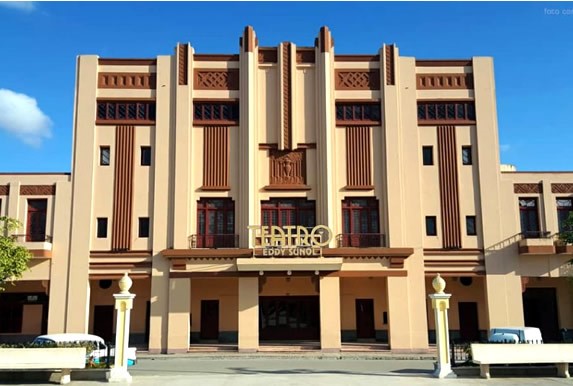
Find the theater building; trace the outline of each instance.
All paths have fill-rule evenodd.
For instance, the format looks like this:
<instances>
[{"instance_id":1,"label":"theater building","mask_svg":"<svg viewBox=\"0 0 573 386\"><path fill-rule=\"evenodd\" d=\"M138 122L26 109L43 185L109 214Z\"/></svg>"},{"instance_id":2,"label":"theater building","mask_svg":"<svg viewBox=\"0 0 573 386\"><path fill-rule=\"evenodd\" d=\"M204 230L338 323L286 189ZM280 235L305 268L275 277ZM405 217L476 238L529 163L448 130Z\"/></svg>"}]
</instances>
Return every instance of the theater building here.
<instances>
[{"instance_id":1,"label":"theater building","mask_svg":"<svg viewBox=\"0 0 573 386\"><path fill-rule=\"evenodd\" d=\"M340 351L346 342L379 341L395 352L426 350L435 337L430 302L431 280L438 272L445 278L452 297L449 325L454 339L477 340L493 326L539 326L546 341L558 340L560 328L573 328L571 272L568 262L573 256L573 248L557 241L564 220L573 209L573 172L522 172L500 165L493 58L480 57L458 60L425 60L401 55L396 45L386 45L369 55L337 54L330 31L323 26L311 47L285 42L273 47L261 46L252 27L245 28L236 54L197 54L189 44L177 44L173 54L147 59L108 59L90 55L78 56L75 96L72 174L0 174L0 213L23 221L21 241L34 252L30 272L0 295L0 340L25 339L41 332L91 332L111 339L114 327L113 294L124 271L134 279L135 304L132 316L131 341L154 352L185 352L196 343L235 343L239 351L256 351L267 342L319 341L322 351Z\"/></svg>"}]
</instances>

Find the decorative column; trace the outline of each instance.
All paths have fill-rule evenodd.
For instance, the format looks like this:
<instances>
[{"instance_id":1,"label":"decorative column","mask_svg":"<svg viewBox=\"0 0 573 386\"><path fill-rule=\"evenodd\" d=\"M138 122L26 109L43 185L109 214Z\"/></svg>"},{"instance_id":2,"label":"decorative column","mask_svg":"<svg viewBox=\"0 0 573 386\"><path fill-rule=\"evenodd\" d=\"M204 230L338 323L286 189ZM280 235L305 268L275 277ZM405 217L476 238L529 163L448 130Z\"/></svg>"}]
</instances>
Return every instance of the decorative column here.
<instances>
[{"instance_id":1,"label":"decorative column","mask_svg":"<svg viewBox=\"0 0 573 386\"><path fill-rule=\"evenodd\" d=\"M132 378L127 369L127 364L128 360L127 355L129 340L130 318L131 309L133 308L133 300L136 295L129 292L133 282L126 272L119 282L120 293L113 295L115 299L115 309L117 310L116 329L115 352L115 359L114 366L106 375L108 382L131 382Z\"/></svg>"},{"instance_id":2,"label":"decorative column","mask_svg":"<svg viewBox=\"0 0 573 386\"><path fill-rule=\"evenodd\" d=\"M436 293L429 295L432 302L432 307L434 310L435 321L436 341L438 357L437 367L433 374L434 377L441 378L453 378L457 376L451 369L449 338L448 315L449 301L451 294L443 293L446 286L445 280L441 278L439 273L431 283Z\"/></svg>"}]
</instances>

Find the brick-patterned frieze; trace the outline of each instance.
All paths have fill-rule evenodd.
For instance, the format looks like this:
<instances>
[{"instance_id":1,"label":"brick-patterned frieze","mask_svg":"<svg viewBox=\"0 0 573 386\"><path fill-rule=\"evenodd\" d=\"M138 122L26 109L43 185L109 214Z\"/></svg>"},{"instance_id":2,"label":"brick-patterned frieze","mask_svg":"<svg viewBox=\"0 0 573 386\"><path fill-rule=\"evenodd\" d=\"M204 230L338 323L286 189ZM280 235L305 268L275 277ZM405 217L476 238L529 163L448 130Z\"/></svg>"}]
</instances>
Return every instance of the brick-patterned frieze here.
<instances>
[{"instance_id":1,"label":"brick-patterned frieze","mask_svg":"<svg viewBox=\"0 0 573 386\"><path fill-rule=\"evenodd\" d=\"M204 90L239 90L239 70L237 69L214 70L196 69L194 72L194 88Z\"/></svg>"},{"instance_id":2,"label":"brick-patterned frieze","mask_svg":"<svg viewBox=\"0 0 573 386\"><path fill-rule=\"evenodd\" d=\"M156 89L156 73L98 73L98 88L114 88L137 89Z\"/></svg>"},{"instance_id":3,"label":"brick-patterned frieze","mask_svg":"<svg viewBox=\"0 0 573 386\"><path fill-rule=\"evenodd\" d=\"M20 195L26 196L30 195L45 196L55 195L56 191L56 185L20 185Z\"/></svg>"},{"instance_id":4,"label":"brick-patterned frieze","mask_svg":"<svg viewBox=\"0 0 573 386\"><path fill-rule=\"evenodd\" d=\"M551 184L551 187L552 193L573 193L573 184L571 183L553 183L555 184Z\"/></svg>"},{"instance_id":5,"label":"brick-patterned frieze","mask_svg":"<svg viewBox=\"0 0 573 386\"><path fill-rule=\"evenodd\" d=\"M515 183L514 186L514 193L518 194L539 193L543 193L542 183Z\"/></svg>"},{"instance_id":6,"label":"brick-patterned frieze","mask_svg":"<svg viewBox=\"0 0 573 386\"><path fill-rule=\"evenodd\" d=\"M375 70L335 70L335 77L336 81L335 86L337 90L379 90L380 86L380 82L379 71Z\"/></svg>"},{"instance_id":7,"label":"brick-patterned frieze","mask_svg":"<svg viewBox=\"0 0 573 386\"><path fill-rule=\"evenodd\" d=\"M417 82L417 89L473 89L473 74L469 73L464 74L416 74Z\"/></svg>"}]
</instances>

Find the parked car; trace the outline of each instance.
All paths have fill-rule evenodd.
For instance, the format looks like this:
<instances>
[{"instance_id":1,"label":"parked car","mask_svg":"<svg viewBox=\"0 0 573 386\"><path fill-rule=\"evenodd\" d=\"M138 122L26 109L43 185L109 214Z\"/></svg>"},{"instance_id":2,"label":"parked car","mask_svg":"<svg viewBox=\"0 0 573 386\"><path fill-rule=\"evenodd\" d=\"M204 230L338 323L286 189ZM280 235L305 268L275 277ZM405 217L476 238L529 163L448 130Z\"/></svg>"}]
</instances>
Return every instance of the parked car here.
<instances>
[{"instance_id":1,"label":"parked car","mask_svg":"<svg viewBox=\"0 0 573 386\"><path fill-rule=\"evenodd\" d=\"M94 350L87 354L87 360L92 361L95 363L104 363L108 354L108 348L103 339L97 335L78 333L62 333L60 334L52 334L42 335L35 338L32 343L40 345L44 344L73 343L90 343L94 345ZM128 366L134 365L136 362L136 347L129 347L127 351ZM110 357L114 357L114 348L112 348L109 353Z\"/></svg>"},{"instance_id":2,"label":"parked car","mask_svg":"<svg viewBox=\"0 0 573 386\"><path fill-rule=\"evenodd\" d=\"M538 344L542 344L543 342L542 336L539 328L533 327L497 327L490 329L489 334L488 341L492 343L517 343Z\"/></svg>"}]
</instances>

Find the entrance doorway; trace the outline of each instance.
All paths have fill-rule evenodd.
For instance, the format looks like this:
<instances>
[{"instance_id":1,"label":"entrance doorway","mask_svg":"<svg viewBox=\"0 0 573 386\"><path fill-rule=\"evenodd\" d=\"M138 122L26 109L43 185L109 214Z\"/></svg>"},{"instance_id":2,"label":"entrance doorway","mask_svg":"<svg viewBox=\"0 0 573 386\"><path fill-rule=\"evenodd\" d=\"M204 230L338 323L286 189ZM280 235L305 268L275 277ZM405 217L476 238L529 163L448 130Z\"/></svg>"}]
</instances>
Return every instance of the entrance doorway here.
<instances>
[{"instance_id":1,"label":"entrance doorway","mask_svg":"<svg viewBox=\"0 0 573 386\"><path fill-rule=\"evenodd\" d=\"M355 299L356 313L356 327L357 339L375 339L374 312L374 304L373 299Z\"/></svg>"},{"instance_id":2,"label":"entrance doorway","mask_svg":"<svg viewBox=\"0 0 573 386\"><path fill-rule=\"evenodd\" d=\"M464 342L476 342L480 340L479 327L478 311L477 302L459 302L458 307L460 339Z\"/></svg>"},{"instance_id":3,"label":"entrance doorway","mask_svg":"<svg viewBox=\"0 0 573 386\"><path fill-rule=\"evenodd\" d=\"M269 296L269 297L259 297L260 307L260 323L259 327L261 340L320 340L320 329L319 300L319 296Z\"/></svg>"},{"instance_id":4,"label":"entrance doorway","mask_svg":"<svg viewBox=\"0 0 573 386\"><path fill-rule=\"evenodd\" d=\"M527 327L538 327L541 331L544 342L560 342L558 317L556 297L556 292L555 288L527 288L523 295L524 320Z\"/></svg>"},{"instance_id":5,"label":"entrance doorway","mask_svg":"<svg viewBox=\"0 0 573 386\"><path fill-rule=\"evenodd\" d=\"M94 305L94 316L93 329L94 335L97 335L104 339L104 341L108 342L112 341L113 336L114 314L114 305Z\"/></svg>"},{"instance_id":6,"label":"entrance doorway","mask_svg":"<svg viewBox=\"0 0 573 386\"><path fill-rule=\"evenodd\" d=\"M219 300L201 300L200 331L200 340L218 340L219 336Z\"/></svg>"}]
</instances>

